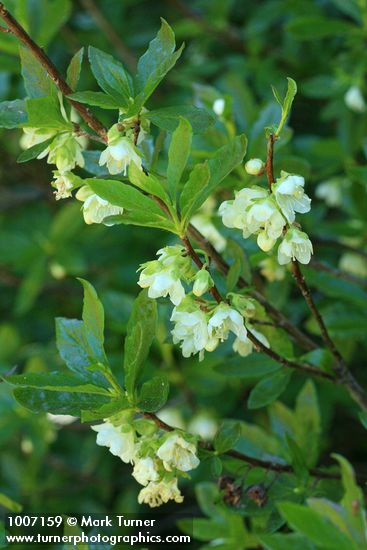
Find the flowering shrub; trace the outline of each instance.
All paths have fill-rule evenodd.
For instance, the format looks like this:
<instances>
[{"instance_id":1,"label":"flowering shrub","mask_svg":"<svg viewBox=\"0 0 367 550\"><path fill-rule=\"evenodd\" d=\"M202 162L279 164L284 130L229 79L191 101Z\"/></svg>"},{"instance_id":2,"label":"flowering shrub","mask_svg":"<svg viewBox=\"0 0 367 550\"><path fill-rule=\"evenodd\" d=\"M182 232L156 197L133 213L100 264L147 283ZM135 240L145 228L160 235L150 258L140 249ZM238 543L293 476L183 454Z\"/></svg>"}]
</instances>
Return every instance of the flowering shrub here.
<instances>
[{"instance_id":1,"label":"flowering shrub","mask_svg":"<svg viewBox=\"0 0 367 550\"><path fill-rule=\"evenodd\" d=\"M272 88L273 97L256 121L249 118L237 127L230 94L197 84L195 105L155 105L161 85L174 67L178 76L183 45L177 48L174 31L165 20L132 71L96 46L88 47L89 85L99 90L83 90L83 47L70 59L65 80L38 44L32 42L22 23L0 3L0 15L6 25L4 38L20 41L25 98L0 103L0 126L15 131L22 151L17 162L45 162L53 167L50 187L58 206L65 201L71 212L46 236L39 237L39 244L51 258L62 239L82 218L89 227L85 235L92 255L103 255L110 234L121 236L125 255L135 257L134 245L125 235L153 235L148 252L129 270L119 261L119 269L126 272L136 298L128 301L128 319L120 320L126 305L110 294L115 323L124 334L123 370L105 342L105 311L95 288L85 279L79 277L84 293L82 319L56 318L56 345L64 365L56 370L36 369L4 373L4 379L22 410L48 414L48 421L66 425L74 416L96 433L96 444L124 463L139 487L136 502L152 508L183 503L197 481L197 501L206 518L180 519L180 530L220 548L367 548L367 537L363 496L352 465L340 454L332 454L333 463L320 453L324 413L330 419L330 407L319 407L319 395L340 391L340 402L353 410L353 422L367 424L367 394L351 366L361 331L354 328L366 320L359 303L365 303L365 251L358 250L357 234L363 223L357 216L349 225L351 239L343 241L346 252L340 259L340 268L319 262L320 240L314 227L322 223L321 204L337 209L353 185L329 166L323 167L315 193L312 170L298 151L309 153L310 145L306 138L299 142L288 125L293 105L297 103L297 84L292 77L277 79L285 92ZM355 314L351 344L344 344L337 329L338 303L324 307L322 293L333 299L347 296ZM361 86L349 80L337 91L346 108L361 117L366 109ZM52 277L62 282L74 255L65 250L61 260L49 262ZM357 166L362 151L344 168L365 182L365 166ZM299 156L295 160L283 153L293 138ZM35 295L33 279L24 286L23 294ZM104 237L97 250L94 240L101 230ZM189 402L190 416L176 394ZM164 246L152 244L165 233ZM312 80L308 87L317 95L318 87ZM258 409L268 406L268 414L256 415ZM348 210L358 209L349 195ZM253 416L245 416L244 398ZM115 246L112 257L119 258L119 247ZM125 233L125 226L134 226L133 233ZM41 262L34 279L45 269ZM337 286L341 279L350 286Z\"/></svg>"}]
</instances>

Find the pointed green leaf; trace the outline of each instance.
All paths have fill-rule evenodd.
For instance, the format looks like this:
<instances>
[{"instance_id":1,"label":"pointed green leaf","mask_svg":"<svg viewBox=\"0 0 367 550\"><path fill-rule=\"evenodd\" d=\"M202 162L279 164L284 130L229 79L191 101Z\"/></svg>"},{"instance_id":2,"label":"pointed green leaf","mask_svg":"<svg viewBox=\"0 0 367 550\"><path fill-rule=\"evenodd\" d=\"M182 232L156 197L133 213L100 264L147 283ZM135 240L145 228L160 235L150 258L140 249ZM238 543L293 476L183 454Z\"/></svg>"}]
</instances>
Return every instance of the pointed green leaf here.
<instances>
[{"instance_id":1,"label":"pointed green leaf","mask_svg":"<svg viewBox=\"0 0 367 550\"><path fill-rule=\"evenodd\" d=\"M84 52L84 46L79 51L74 54L67 69L67 75L66 80L68 84L72 90L76 90L79 81L81 70Z\"/></svg>"},{"instance_id":2,"label":"pointed green leaf","mask_svg":"<svg viewBox=\"0 0 367 550\"><path fill-rule=\"evenodd\" d=\"M104 342L104 310L102 305L93 286L86 280L79 278L79 280L83 286L84 291L83 308L82 317L84 324L88 343L93 352L94 358L103 363L107 362L103 346Z\"/></svg>"},{"instance_id":3,"label":"pointed green leaf","mask_svg":"<svg viewBox=\"0 0 367 550\"><path fill-rule=\"evenodd\" d=\"M43 374L32 373L26 374L9 376L4 378L10 384L18 386L25 386L29 388L34 388L52 391L78 392L82 393L108 395L109 397L109 392L104 388L85 382L85 379L74 375L56 372L49 372L51 373Z\"/></svg>"},{"instance_id":4,"label":"pointed green leaf","mask_svg":"<svg viewBox=\"0 0 367 550\"><path fill-rule=\"evenodd\" d=\"M100 87L117 102L120 107L128 107L130 100L134 95L132 80L129 74L124 68L122 64L110 55L94 47L90 46L88 51L91 68L94 75Z\"/></svg>"},{"instance_id":5,"label":"pointed green leaf","mask_svg":"<svg viewBox=\"0 0 367 550\"><path fill-rule=\"evenodd\" d=\"M49 139L35 145L25 150L19 155L17 159L17 163L23 163L36 158L44 151L53 140L54 139L53 137Z\"/></svg>"},{"instance_id":6,"label":"pointed green leaf","mask_svg":"<svg viewBox=\"0 0 367 550\"><path fill-rule=\"evenodd\" d=\"M114 98L107 94L102 92L88 91L83 91L81 92L76 92L68 96L69 98L81 103L106 109L119 109L119 104Z\"/></svg>"},{"instance_id":7,"label":"pointed green leaf","mask_svg":"<svg viewBox=\"0 0 367 550\"><path fill-rule=\"evenodd\" d=\"M129 179L131 183L140 189L151 195L153 195L161 199L165 202L168 200L168 195L162 184L157 177L152 174L151 173L147 174L139 167L133 162L129 165Z\"/></svg>"},{"instance_id":8,"label":"pointed green leaf","mask_svg":"<svg viewBox=\"0 0 367 550\"><path fill-rule=\"evenodd\" d=\"M168 398L169 390L169 385L167 379L162 376L155 376L143 384L138 394L137 406L143 411L148 412L154 412L162 408L165 404Z\"/></svg>"},{"instance_id":9,"label":"pointed green leaf","mask_svg":"<svg viewBox=\"0 0 367 550\"><path fill-rule=\"evenodd\" d=\"M177 128L179 121L179 117L182 117L189 121L193 132L195 134L201 133L214 124L215 120L213 116L205 110L197 107L186 105L180 106L165 107L158 109L152 110L142 114L143 117L151 121L155 125L164 130L172 132Z\"/></svg>"},{"instance_id":10,"label":"pointed green leaf","mask_svg":"<svg viewBox=\"0 0 367 550\"><path fill-rule=\"evenodd\" d=\"M201 204L201 196L209 182L210 176L210 171L208 162L195 165L187 181L184 186L180 196L180 204L182 219L185 228L188 224L190 220Z\"/></svg>"},{"instance_id":11,"label":"pointed green leaf","mask_svg":"<svg viewBox=\"0 0 367 550\"><path fill-rule=\"evenodd\" d=\"M14 389L14 396L19 403L26 408L34 412L50 412L56 414L68 414L76 416L80 416L82 410L97 409L109 402L111 398L103 395L76 392L72 393L64 391L60 392L22 387Z\"/></svg>"},{"instance_id":12,"label":"pointed green leaf","mask_svg":"<svg viewBox=\"0 0 367 550\"><path fill-rule=\"evenodd\" d=\"M27 96L30 98L38 98L57 94L55 85L51 78L48 76L47 72L29 49L21 46L19 48L19 52L21 63L21 71Z\"/></svg>"},{"instance_id":13,"label":"pointed green leaf","mask_svg":"<svg viewBox=\"0 0 367 550\"><path fill-rule=\"evenodd\" d=\"M26 109L26 104L24 100L17 100L11 101L5 101L0 103L0 127L3 128L10 129L25 125L28 117Z\"/></svg>"},{"instance_id":14,"label":"pointed green leaf","mask_svg":"<svg viewBox=\"0 0 367 550\"><path fill-rule=\"evenodd\" d=\"M171 196L175 201L177 189L190 154L192 137L192 129L190 123L180 116L178 128L173 132L168 154L167 180Z\"/></svg>"},{"instance_id":15,"label":"pointed green leaf","mask_svg":"<svg viewBox=\"0 0 367 550\"><path fill-rule=\"evenodd\" d=\"M39 98L27 99L26 102L26 107L28 115L28 120L27 127L42 128L62 131L72 130L72 124L64 119L61 113L59 101L57 97L37 97Z\"/></svg>"},{"instance_id":16,"label":"pointed green leaf","mask_svg":"<svg viewBox=\"0 0 367 550\"><path fill-rule=\"evenodd\" d=\"M131 315L127 327L127 335L125 341L124 357L125 387L131 397L135 396L136 385L141 374L144 362L147 356L156 331L157 315L157 305L155 300L148 298L147 293L144 289L138 296L134 302Z\"/></svg>"},{"instance_id":17,"label":"pointed green leaf","mask_svg":"<svg viewBox=\"0 0 367 550\"><path fill-rule=\"evenodd\" d=\"M238 422L230 421L225 421L220 427L215 437L214 442L214 447L217 452L221 454L226 452L234 447L241 435L241 427Z\"/></svg>"},{"instance_id":18,"label":"pointed green leaf","mask_svg":"<svg viewBox=\"0 0 367 550\"><path fill-rule=\"evenodd\" d=\"M262 379L252 390L248 399L248 409L255 409L263 407L275 401L283 392L287 386L290 380L292 372L291 373L290 369L282 368L274 373Z\"/></svg>"}]
</instances>

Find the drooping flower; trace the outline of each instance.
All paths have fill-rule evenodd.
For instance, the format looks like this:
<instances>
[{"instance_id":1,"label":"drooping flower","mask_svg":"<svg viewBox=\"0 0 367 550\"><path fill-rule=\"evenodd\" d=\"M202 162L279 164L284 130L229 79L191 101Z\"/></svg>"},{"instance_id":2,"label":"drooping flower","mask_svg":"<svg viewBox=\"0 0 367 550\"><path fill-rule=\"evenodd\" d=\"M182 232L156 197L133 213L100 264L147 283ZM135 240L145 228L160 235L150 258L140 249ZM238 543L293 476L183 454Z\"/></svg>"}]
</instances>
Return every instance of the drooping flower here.
<instances>
[{"instance_id":1,"label":"drooping flower","mask_svg":"<svg viewBox=\"0 0 367 550\"><path fill-rule=\"evenodd\" d=\"M177 503L182 503L184 499L179 490L177 484L177 478L169 479L164 479L158 482L152 481L139 492L138 499L139 504L146 504L153 508L168 502L169 500L173 500Z\"/></svg>"},{"instance_id":2,"label":"drooping flower","mask_svg":"<svg viewBox=\"0 0 367 550\"><path fill-rule=\"evenodd\" d=\"M156 455L163 461L164 468L168 471L172 471L173 469L177 469L186 472L196 468L200 462L196 454L197 450L195 445L185 440L181 435L175 434L169 436L159 448Z\"/></svg>"},{"instance_id":3,"label":"drooping flower","mask_svg":"<svg viewBox=\"0 0 367 550\"><path fill-rule=\"evenodd\" d=\"M123 208L111 204L97 195L87 186L83 186L78 191L75 196L78 200L84 202L82 207L84 219L86 224L99 223L103 223L108 226L113 225L114 221L104 221L107 217L123 214Z\"/></svg>"},{"instance_id":4,"label":"drooping flower","mask_svg":"<svg viewBox=\"0 0 367 550\"><path fill-rule=\"evenodd\" d=\"M353 111L358 113L362 113L366 111L366 104L360 88L359 86L353 85L346 92L344 97L345 103L349 109Z\"/></svg>"},{"instance_id":5,"label":"drooping flower","mask_svg":"<svg viewBox=\"0 0 367 550\"><path fill-rule=\"evenodd\" d=\"M276 200L282 212L290 224L293 223L295 219L295 213L305 213L311 210L311 200L304 192L304 179L302 176L292 175L282 171L281 174L281 178L277 179L275 184L273 186L273 191Z\"/></svg>"},{"instance_id":6,"label":"drooping flower","mask_svg":"<svg viewBox=\"0 0 367 550\"><path fill-rule=\"evenodd\" d=\"M54 171L54 180L51 182L56 191L54 192L56 200L68 198L72 196L71 190L72 191L76 182L79 178L70 172L63 173L59 171Z\"/></svg>"},{"instance_id":7,"label":"drooping flower","mask_svg":"<svg viewBox=\"0 0 367 550\"><path fill-rule=\"evenodd\" d=\"M185 291L180 279L180 275L177 270L170 268L164 268L159 261L156 260L151 262L147 262L141 266L143 268L140 274L138 285L143 288L149 288L148 295L151 298L156 298L169 296L174 305L179 305L185 296Z\"/></svg>"},{"instance_id":8,"label":"drooping flower","mask_svg":"<svg viewBox=\"0 0 367 550\"><path fill-rule=\"evenodd\" d=\"M131 139L123 135L119 130L116 123L109 131L107 136L108 138L108 145L105 150L100 154L99 165L102 166L106 164L109 173L113 175L122 174L126 176L128 167L131 162L134 162L141 170L142 164L142 160L138 150L134 145Z\"/></svg>"},{"instance_id":9,"label":"drooping flower","mask_svg":"<svg viewBox=\"0 0 367 550\"><path fill-rule=\"evenodd\" d=\"M219 208L219 214L222 218L223 224L227 227L241 229L247 234L247 217L246 210L253 202L256 199L266 198L268 196L268 192L264 189L257 187L245 188L236 193L234 200L224 201Z\"/></svg>"},{"instance_id":10,"label":"drooping flower","mask_svg":"<svg viewBox=\"0 0 367 550\"><path fill-rule=\"evenodd\" d=\"M47 130L43 128L23 127L23 134L20 139L20 145L22 149L26 150L51 138L55 135L55 130ZM42 155L43 151L40 154Z\"/></svg>"},{"instance_id":11,"label":"drooping flower","mask_svg":"<svg viewBox=\"0 0 367 550\"><path fill-rule=\"evenodd\" d=\"M251 175L257 176L262 173L264 166L264 164L262 160L257 158L253 158L253 159L248 160L245 165L245 169L248 174Z\"/></svg>"},{"instance_id":12,"label":"drooping flower","mask_svg":"<svg viewBox=\"0 0 367 550\"><path fill-rule=\"evenodd\" d=\"M58 170L63 173L72 171L77 166L83 167L85 162L82 152L85 145L85 141L83 138L76 136L70 132L66 132L56 136L54 140L49 145L37 158L39 159L48 155L47 162L49 164L55 164Z\"/></svg>"},{"instance_id":13,"label":"drooping flower","mask_svg":"<svg viewBox=\"0 0 367 550\"><path fill-rule=\"evenodd\" d=\"M155 466L153 459L149 457L139 458L135 460L134 468L132 474L132 475L136 480L139 484L146 486L150 481L156 481L159 479L159 475Z\"/></svg>"},{"instance_id":14,"label":"drooping flower","mask_svg":"<svg viewBox=\"0 0 367 550\"><path fill-rule=\"evenodd\" d=\"M175 344L181 342L182 353L184 357L189 357L194 354L198 353L202 354L208 342L208 332L206 314L190 301L190 305L186 306L183 302L179 307L174 308L171 319L175 324L175 326L171 333Z\"/></svg>"},{"instance_id":15,"label":"drooping flower","mask_svg":"<svg viewBox=\"0 0 367 550\"><path fill-rule=\"evenodd\" d=\"M233 344L233 350L243 357L247 356L253 352L254 345L248 337L246 341L243 341L238 338L236 338ZM266 337L262 333L252 328L248 330L254 336L265 346L269 348L270 345Z\"/></svg>"},{"instance_id":16,"label":"drooping flower","mask_svg":"<svg viewBox=\"0 0 367 550\"><path fill-rule=\"evenodd\" d=\"M107 421L99 425L93 426L92 428L97 434L97 445L108 447L110 451L114 456L118 456L123 462L128 463L133 461L135 454L135 434L133 428L130 426L115 426Z\"/></svg>"},{"instance_id":17,"label":"drooping flower","mask_svg":"<svg viewBox=\"0 0 367 550\"><path fill-rule=\"evenodd\" d=\"M224 113L225 105L225 99L223 98L218 98L213 102L213 106L212 107L214 112L219 116L220 116Z\"/></svg>"},{"instance_id":18,"label":"drooping flower","mask_svg":"<svg viewBox=\"0 0 367 550\"><path fill-rule=\"evenodd\" d=\"M269 198L256 200L246 211L246 228L244 228L243 233L244 237L247 237L252 234L258 234L257 240L258 246L265 251L269 251L274 245L278 237L280 237L283 231L286 222L274 202L271 198Z\"/></svg>"},{"instance_id":19,"label":"drooping flower","mask_svg":"<svg viewBox=\"0 0 367 550\"><path fill-rule=\"evenodd\" d=\"M214 283L212 278L210 274L207 269L203 268L196 273L194 281L193 290L193 294L199 297L206 293L209 289L213 287Z\"/></svg>"},{"instance_id":20,"label":"drooping flower","mask_svg":"<svg viewBox=\"0 0 367 550\"><path fill-rule=\"evenodd\" d=\"M232 308L227 303L221 303L215 308L214 312L210 318L208 324L208 328L209 338L219 341L223 341L227 339L230 332L234 333L241 341L245 342L247 339L247 331L242 317L239 312Z\"/></svg>"},{"instance_id":21,"label":"drooping flower","mask_svg":"<svg viewBox=\"0 0 367 550\"><path fill-rule=\"evenodd\" d=\"M288 230L281 243L278 249L278 261L280 265L284 265L295 259L304 264L309 264L313 250L312 244L307 235L307 234L293 227Z\"/></svg>"}]
</instances>

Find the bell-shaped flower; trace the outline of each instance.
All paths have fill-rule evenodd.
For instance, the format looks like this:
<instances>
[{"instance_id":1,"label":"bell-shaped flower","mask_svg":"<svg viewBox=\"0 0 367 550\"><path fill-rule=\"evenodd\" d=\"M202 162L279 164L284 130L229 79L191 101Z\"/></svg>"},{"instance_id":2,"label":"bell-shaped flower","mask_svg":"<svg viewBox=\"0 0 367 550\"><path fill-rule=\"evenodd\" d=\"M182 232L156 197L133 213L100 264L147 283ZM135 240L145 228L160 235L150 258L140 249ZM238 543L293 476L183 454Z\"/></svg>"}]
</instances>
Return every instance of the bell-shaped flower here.
<instances>
[{"instance_id":1,"label":"bell-shaped flower","mask_svg":"<svg viewBox=\"0 0 367 550\"><path fill-rule=\"evenodd\" d=\"M134 467L132 475L136 480L139 484L146 486L150 481L156 481L160 478L156 468L155 464L152 458L148 457L144 457L146 458L141 458L135 459L134 463Z\"/></svg>"},{"instance_id":2,"label":"bell-shaped flower","mask_svg":"<svg viewBox=\"0 0 367 550\"><path fill-rule=\"evenodd\" d=\"M243 357L245 357L253 352L254 345L249 338L245 341L236 338L233 344L233 350ZM265 346L269 348L270 345L267 339L263 334L252 328L248 330L254 336Z\"/></svg>"},{"instance_id":3,"label":"bell-shaped flower","mask_svg":"<svg viewBox=\"0 0 367 550\"><path fill-rule=\"evenodd\" d=\"M113 225L113 221L104 220L110 216L119 215L123 213L123 208L115 206L93 193L93 191L87 186L83 186L78 191L75 196L79 200L83 202L82 208L85 223L89 224L96 223L103 223L108 226Z\"/></svg>"},{"instance_id":4,"label":"bell-shaped flower","mask_svg":"<svg viewBox=\"0 0 367 550\"><path fill-rule=\"evenodd\" d=\"M165 479L157 482L156 481L152 481L145 487L141 490L138 496L138 504L146 504L153 508L168 502L169 500L173 500L177 503L182 503L184 499L179 490L177 484L177 478Z\"/></svg>"},{"instance_id":5,"label":"bell-shaped flower","mask_svg":"<svg viewBox=\"0 0 367 550\"><path fill-rule=\"evenodd\" d=\"M264 163L261 159L257 158L252 158L246 162L245 167L246 172L250 175L258 176L259 175L263 172L264 167Z\"/></svg>"},{"instance_id":6,"label":"bell-shaped flower","mask_svg":"<svg viewBox=\"0 0 367 550\"><path fill-rule=\"evenodd\" d=\"M132 462L135 454L135 434L133 428L130 426L115 426L111 423L107 421L100 425L92 426L92 428L97 434L97 445L108 447L110 451L114 456L118 456L123 462L128 463Z\"/></svg>"},{"instance_id":7,"label":"bell-shaped flower","mask_svg":"<svg viewBox=\"0 0 367 550\"><path fill-rule=\"evenodd\" d=\"M177 469L186 472L196 468L200 462L196 454L197 450L195 445L187 441L180 435L174 433L167 438L157 451L157 455L163 462L164 468L168 471L172 471L173 469Z\"/></svg>"},{"instance_id":8,"label":"bell-shaped flower","mask_svg":"<svg viewBox=\"0 0 367 550\"><path fill-rule=\"evenodd\" d=\"M232 308L227 303L221 303L215 308L214 312L210 318L208 324L208 328L209 338L214 338L218 340L223 341L227 339L230 332L234 333L241 341L247 341L247 331L242 317L239 312Z\"/></svg>"},{"instance_id":9,"label":"bell-shaped flower","mask_svg":"<svg viewBox=\"0 0 367 550\"><path fill-rule=\"evenodd\" d=\"M196 273L194 281L193 290L193 294L199 297L206 293L208 290L214 286L213 280L210 274L207 269L203 268Z\"/></svg>"},{"instance_id":10,"label":"bell-shaped flower","mask_svg":"<svg viewBox=\"0 0 367 550\"><path fill-rule=\"evenodd\" d=\"M304 178L301 176L289 174L285 172L281 172L281 178L279 178L273 186L273 191L276 200L282 212L290 224L293 223L295 219L295 212L304 213L310 211L311 205L311 200L304 192Z\"/></svg>"},{"instance_id":11,"label":"bell-shaped flower","mask_svg":"<svg viewBox=\"0 0 367 550\"><path fill-rule=\"evenodd\" d=\"M101 153L99 161L99 166L107 165L107 168L110 174L115 175L120 174L127 175L127 169L130 163L133 162L141 169L142 165L142 160L138 149L134 146L133 142L130 138L123 135L119 130L117 123L108 131L108 147Z\"/></svg>"},{"instance_id":12,"label":"bell-shaped flower","mask_svg":"<svg viewBox=\"0 0 367 550\"><path fill-rule=\"evenodd\" d=\"M185 296L185 291L180 279L180 275L178 271L171 267L166 268L157 260L153 261L141 265L142 270L139 278L138 285L142 288L149 288L148 295L151 298L165 297L169 295L170 299L175 306L179 305Z\"/></svg>"},{"instance_id":13,"label":"bell-shaped flower","mask_svg":"<svg viewBox=\"0 0 367 550\"><path fill-rule=\"evenodd\" d=\"M295 259L304 264L308 264L310 261L313 248L311 241L309 239L307 234L293 227L288 230L281 243L278 249L278 261L280 265L284 265Z\"/></svg>"},{"instance_id":14,"label":"bell-shaped flower","mask_svg":"<svg viewBox=\"0 0 367 550\"><path fill-rule=\"evenodd\" d=\"M360 113L364 113L366 110L366 103L361 91L358 85L354 85L349 88L345 94L344 99L346 104L348 108L355 112Z\"/></svg>"},{"instance_id":15,"label":"bell-shaped flower","mask_svg":"<svg viewBox=\"0 0 367 550\"><path fill-rule=\"evenodd\" d=\"M55 164L58 170L63 173L71 171L77 166L83 167L85 162L82 152L85 146L85 141L82 137L74 136L71 132L67 132L56 136L56 137L44 151L37 157L38 159L42 158L48 154L47 163L50 164Z\"/></svg>"},{"instance_id":16,"label":"bell-shaped flower","mask_svg":"<svg viewBox=\"0 0 367 550\"><path fill-rule=\"evenodd\" d=\"M219 208L219 214L222 218L222 221L225 226L231 228L235 228L247 231L246 209L252 204L254 200L268 197L268 192L264 189L257 187L252 188L245 188L236 193L234 200L224 201Z\"/></svg>"},{"instance_id":17,"label":"bell-shaped flower","mask_svg":"<svg viewBox=\"0 0 367 550\"><path fill-rule=\"evenodd\" d=\"M75 186L80 180L80 179L71 172L67 172L63 173L59 171L54 171L54 180L51 182L56 191L54 192L56 200L72 197L72 193L71 192Z\"/></svg>"},{"instance_id":18,"label":"bell-shaped flower","mask_svg":"<svg viewBox=\"0 0 367 550\"><path fill-rule=\"evenodd\" d=\"M47 130L43 128L24 127L23 130L24 133L20 139L20 144L21 148L25 150L50 139L55 135L55 130ZM43 151L40 154L42 155Z\"/></svg>"},{"instance_id":19,"label":"bell-shaped flower","mask_svg":"<svg viewBox=\"0 0 367 550\"><path fill-rule=\"evenodd\" d=\"M175 324L174 328L171 333L173 337L173 342L176 344L180 342L183 356L188 357L197 353L203 354L203 352L208 342L208 332L206 315L191 301L187 306L188 299L185 299L178 308L174 308L171 319Z\"/></svg>"},{"instance_id":20,"label":"bell-shaped flower","mask_svg":"<svg viewBox=\"0 0 367 550\"><path fill-rule=\"evenodd\" d=\"M269 251L274 245L278 237L280 237L286 224L286 220L282 216L273 200L269 198L256 200L253 205L248 208L246 214L246 229L244 229L243 234L245 238L252 234L258 234L257 242L260 248L265 251Z\"/></svg>"}]
</instances>

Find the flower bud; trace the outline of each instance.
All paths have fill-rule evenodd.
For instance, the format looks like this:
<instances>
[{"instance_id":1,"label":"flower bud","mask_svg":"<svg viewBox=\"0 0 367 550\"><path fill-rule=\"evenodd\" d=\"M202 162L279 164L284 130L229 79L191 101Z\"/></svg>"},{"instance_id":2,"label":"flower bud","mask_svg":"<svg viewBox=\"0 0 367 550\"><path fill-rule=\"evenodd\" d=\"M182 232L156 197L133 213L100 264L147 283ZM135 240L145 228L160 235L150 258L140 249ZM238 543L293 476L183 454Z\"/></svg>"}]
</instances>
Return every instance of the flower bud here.
<instances>
[{"instance_id":1,"label":"flower bud","mask_svg":"<svg viewBox=\"0 0 367 550\"><path fill-rule=\"evenodd\" d=\"M256 314L256 309L255 305L253 301L247 297L242 295L233 293L231 296L231 302L235 309L239 311L243 316L248 317L252 317Z\"/></svg>"},{"instance_id":2,"label":"flower bud","mask_svg":"<svg viewBox=\"0 0 367 550\"><path fill-rule=\"evenodd\" d=\"M359 87L354 85L349 88L344 97L345 103L349 109L355 112L360 113L365 112L366 108L366 104L363 96L361 91Z\"/></svg>"},{"instance_id":3,"label":"flower bud","mask_svg":"<svg viewBox=\"0 0 367 550\"><path fill-rule=\"evenodd\" d=\"M225 101L223 98L219 98L215 100L212 107L214 112L219 116L220 116L223 114L225 107Z\"/></svg>"},{"instance_id":4,"label":"flower bud","mask_svg":"<svg viewBox=\"0 0 367 550\"><path fill-rule=\"evenodd\" d=\"M201 296L211 288L215 285L210 274L205 268L204 268L196 273L193 288L193 292L195 296Z\"/></svg>"},{"instance_id":5,"label":"flower bud","mask_svg":"<svg viewBox=\"0 0 367 550\"><path fill-rule=\"evenodd\" d=\"M258 176L262 171L264 167L264 164L262 160L257 158L253 158L246 162L245 167L246 172L251 175Z\"/></svg>"}]
</instances>

